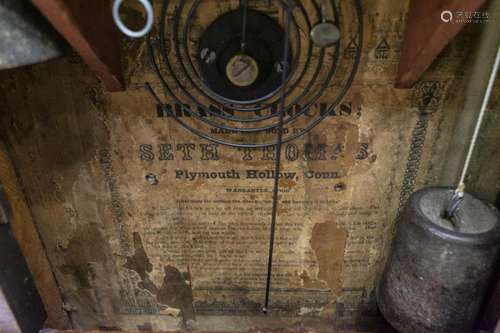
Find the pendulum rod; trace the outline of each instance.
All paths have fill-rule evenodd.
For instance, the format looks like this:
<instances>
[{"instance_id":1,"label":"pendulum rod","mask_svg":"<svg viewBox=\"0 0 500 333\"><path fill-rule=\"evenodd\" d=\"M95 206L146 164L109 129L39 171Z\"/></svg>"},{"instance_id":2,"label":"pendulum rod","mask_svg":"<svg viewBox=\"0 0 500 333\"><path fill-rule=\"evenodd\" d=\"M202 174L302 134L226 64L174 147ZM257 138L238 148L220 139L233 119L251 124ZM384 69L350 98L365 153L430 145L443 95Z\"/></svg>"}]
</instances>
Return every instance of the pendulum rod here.
<instances>
[{"instance_id":1,"label":"pendulum rod","mask_svg":"<svg viewBox=\"0 0 500 333\"><path fill-rule=\"evenodd\" d=\"M248 8L248 0L240 0L240 4L242 15L242 28L241 45L241 49L242 53L245 53L246 49L246 44L247 28Z\"/></svg>"},{"instance_id":2,"label":"pendulum rod","mask_svg":"<svg viewBox=\"0 0 500 333\"><path fill-rule=\"evenodd\" d=\"M290 31L291 13L290 5L288 2L285 7L285 20L284 25L285 29L284 40L283 60L282 83L280 101L279 117L277 129L276 151L273 195L271 219L270 237L269 244L269 252L267 272L267 277L265 295L265 302L262 310L264 314L268 314L270 296L271 282L273 263L273 256L276 224L277 220L277 215L279 188L279 184L281 165L281 154L282 148L285 107L286 91L287 81L289 69L288 67L289 45L288 43Z\"/></svg>"},{"instance_id":3,"label":"pendulum rod","mask_svg":"<svg viewBox=\"0 0 500 333\"><path fill-rule=\"evenodd\" d=\"M459 210L463 201L465 189L465 180L476 144L479 136L481 127L490 99L494 85L500 65L500 48L499 46L496 56L485 94L480 111L469 147L468 153L465 160L461 176L459 182L452 198L447 208L446 215L449 217L453 217Z\"/></svg>"}]
</instances>

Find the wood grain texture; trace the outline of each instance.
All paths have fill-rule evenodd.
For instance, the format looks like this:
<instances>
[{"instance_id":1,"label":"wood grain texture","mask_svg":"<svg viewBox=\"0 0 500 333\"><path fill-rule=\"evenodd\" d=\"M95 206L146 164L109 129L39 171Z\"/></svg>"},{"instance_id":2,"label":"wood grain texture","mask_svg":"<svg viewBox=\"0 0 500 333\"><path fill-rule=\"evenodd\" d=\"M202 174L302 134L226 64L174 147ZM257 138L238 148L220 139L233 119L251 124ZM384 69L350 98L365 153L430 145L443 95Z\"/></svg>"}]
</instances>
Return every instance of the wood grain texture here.
<instances>
[{"instance_id":1,"label":"wood grain texture","mask_svg":"<svg viewBox=\"0 0 500 333\"><path fill-rule=\"evenodd\" d=\"M18 182L16 173L12 164L8 156L7 150L4 144L0 141L0 179L12 210L11 228L25 258L45 307L48 315L47 324L53 327L64 328L68 328L69 320L63 308L63 302L43 246L40 240L29 208L27 204L22 190Z\"/></svg>"},{"instance_id":2,"label":"wood grain texture","mask_svg":"<svg viewBox=\"0 0 500 333\"><path fill-rule=\"evenodd\" d=\"M455 21L449 22L444 22L441 17L442 12L446 10L455 13L461 12L464 13L477 11L482 6L486 3L486 0L438 0L430 1L412 0L409 9L402 53L395 85L398 88L412 88L422 75L429 67L444 48L462 29L467 24L464 22Z\"/></svg>"},{"instance_id":3,"label":"wood grain texture","mask_svg":"<svg viewBox=\"0 0 500 333\"><path fill-rule=\"evenodd\" d=\"M33 4L43 13L52 24L67 40L91 69L100 79L108 91L123 91L124 87L120 57L120 36L113 23L111 11L111 4L109 0L88 0L84 1L74 0L67 1L57 0L32 0Z\"/></svg>"}]
</instances>

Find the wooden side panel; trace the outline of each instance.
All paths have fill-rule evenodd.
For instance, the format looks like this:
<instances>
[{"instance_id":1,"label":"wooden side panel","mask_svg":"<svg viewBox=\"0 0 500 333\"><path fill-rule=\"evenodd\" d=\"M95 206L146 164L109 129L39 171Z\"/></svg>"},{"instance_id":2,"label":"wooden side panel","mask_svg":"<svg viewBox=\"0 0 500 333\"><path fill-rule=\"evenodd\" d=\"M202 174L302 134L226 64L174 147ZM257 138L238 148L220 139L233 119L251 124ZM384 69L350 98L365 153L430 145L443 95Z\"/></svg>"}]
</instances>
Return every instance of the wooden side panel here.
<instances>
[{"instance_id":1,"label":"wooden side panel","mask_svg":"<svg viewBox=\"0 0 500 333\"><path fill-rule=\"evenodd\" d=\"M18 242L25 257L33 277L37 288L45 305L48 317L48 323L51 327L62 328L67 328L69 323L67 315L64 310L63 302L50 265L47 259L44 247L39 238L38 232L32 218L30 209L26 202L22 189L19 185L17 175L9 157L8 153L4 144L0 141L0 181L4 188L8 201L11 205L12 213L11 228L17 241Z\"/></svg>"},{"instance_id":2,"label":"wooden side panel","mask_svg":"<svg viewBox=\"0 0 500 333\"><path fill-rule=\"evenodd\" d=\"M396 87L401 88L412 88L422 75L429 67L439 54L458 33L472 20L477 20L473 16L481 6L485 4L487 0L434 0L430 1L412 0L408 15L403 47L398 72L396 79Z\"/></svg>"},{"instance_id":3,"label":"wooden side panel","mask_svg":"<svg viewBox=\"0 0 500 333\"><path fill-rule=\"evenodd\" d=\"M33 4L41 11L58 31L71 45L78 53L90 68L103 82L108 91L120 91L124 89L122 70L120 60L120 35L114 25L111 13L111 2L107 0L88 0L84 1L76 0L65 1L61 0L32 0Z\"/></svg>"}]
</instances>

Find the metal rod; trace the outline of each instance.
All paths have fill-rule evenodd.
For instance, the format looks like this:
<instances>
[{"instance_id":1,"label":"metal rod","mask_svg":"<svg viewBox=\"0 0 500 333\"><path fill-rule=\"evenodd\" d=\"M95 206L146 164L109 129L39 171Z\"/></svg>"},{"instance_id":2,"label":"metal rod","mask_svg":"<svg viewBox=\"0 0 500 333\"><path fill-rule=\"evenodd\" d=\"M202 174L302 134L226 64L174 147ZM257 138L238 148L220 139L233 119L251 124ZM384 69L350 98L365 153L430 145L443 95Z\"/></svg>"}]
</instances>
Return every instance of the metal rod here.
<instances>
[{"instance_id":1,"label":"metal rod","mask_svg":"<svg viewBox=\"0 0 500 333\"><path fill-rule=\"evenodd\" d=\"M321 22L325 23L326 21L326 5L324 0L321 3Z\"/></svg>"},{"instance_id":2,"label":"metal rod","mask_svg":"<svg viewBox=\"0 0 500 333\"><path fill-rule=\"evenodd\" d=\"M262 310L264 314L268 314L272 274L275 234L277 215L279 188L279 176L281 168L281 154L283 139L283 128L285 109L286 89L288 74L288 65L289 45L288 43L291 17L291 12L288 4L285 9L286 12L284 25L285 27L282 80L282 88L280 100L280 108L279 119L277 129L276 154L275 159L275 168L274 181L271 225L269 247L269 251L265 297L265 302Z\"/></svg>"},{"instance_id":3,"label":"metal rod","mask_svg":"<svg viewBox=\"0 0 500 333\"><path fill-rule=\"evenodd\" d=\"M248 0L240 0L240 4L242 11L242 32L241 49L242 53L245 53L246 45L246 37L247 27L248 7Z\"/></svg>"},{"instance_id":4,"label":"metal rod","mask_svg":"<svg viewBox=\"0 0 500 333\"><path fill-rule=\"evenodd\" d=\"M481 127L489 102L493 89L496 78L500 64L500 48L499 46L488 84L482 104L481 108L476 124L473 136L470 144L469 149L464 165L460 180L456 189L456 193L463 193L465 189L465 180L470 164L477 140L479 136Z\"/></svg>"}]
</instances>

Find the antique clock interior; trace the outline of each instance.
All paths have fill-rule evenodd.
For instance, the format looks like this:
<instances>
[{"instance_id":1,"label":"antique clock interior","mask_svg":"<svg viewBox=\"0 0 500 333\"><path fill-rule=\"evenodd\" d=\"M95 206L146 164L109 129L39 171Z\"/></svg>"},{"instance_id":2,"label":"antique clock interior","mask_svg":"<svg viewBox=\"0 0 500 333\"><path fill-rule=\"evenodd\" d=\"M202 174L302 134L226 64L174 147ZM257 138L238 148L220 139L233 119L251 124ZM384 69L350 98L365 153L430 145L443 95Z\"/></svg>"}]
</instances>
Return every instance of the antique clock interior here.
<instances>
[{"instance_id":1,"label":"antique clock interior","mask_svg":"<svg viewBox=\"0 0 500 333\"><path fill-rule=\"evenodd\" d=\"M0 333L141 332L219 332L494 333L500 329L500 285L497 272L500 256L500 88L498 77L500 66L500 0L461 0L315 0L0 0Z\"/></svg>"},{"instance_id":2,"label":"antique clock interior","mask_svg":"<svg viewBox=\"0 0 500 333\"><path fill-rule=\"evenodd\" d=\"M184 1L172 11L167 0L163 4L160 22L159 47L155 47L149 37L149 50L152 62L164 90L168 96L180 102L185 99L195 104L197 110L183 109L197 121L191 124L179 119L179 124L205 139L229 146L242 148L275 147L276 151L269 248L266 288L262 311L267 314L270 298L274 244L278 205L279 179L281 168L281 145L308 132L337 107L355 77L361 52L359 47L355 48L353 54L343 61L340 55L341 33L340 26L353 23L342 22L335 1L323 2L277 1L276 13L267 13L251 8L247 0L241 0L238 7L218 15L201 33L195 29L195 20L203 10L203 1ZM334 88L337 94L336 101L321 113L312 116L308 111L311 105L317 102L327 88ZM355 30L350 33L357 46L362 44L362 23L359 3L351 1ZM162 104L159 96L150 83L145 85L158 103ZM293 132L287 130L291 123L298 123L301 129ZM162 58L167 70L164 74L160 67L158 58ZM228 135L212 136L215 127ZM200 94L201 99L192 95L195 90ZM170 27L168 23L169 12L172 16ZM342 68L342 77L337 73ZM167 32L171 40L166 40ZM281 17L282 25L276 16ZM182 79L178 73L183 73Z\"/></svg>"}]
</instances>

